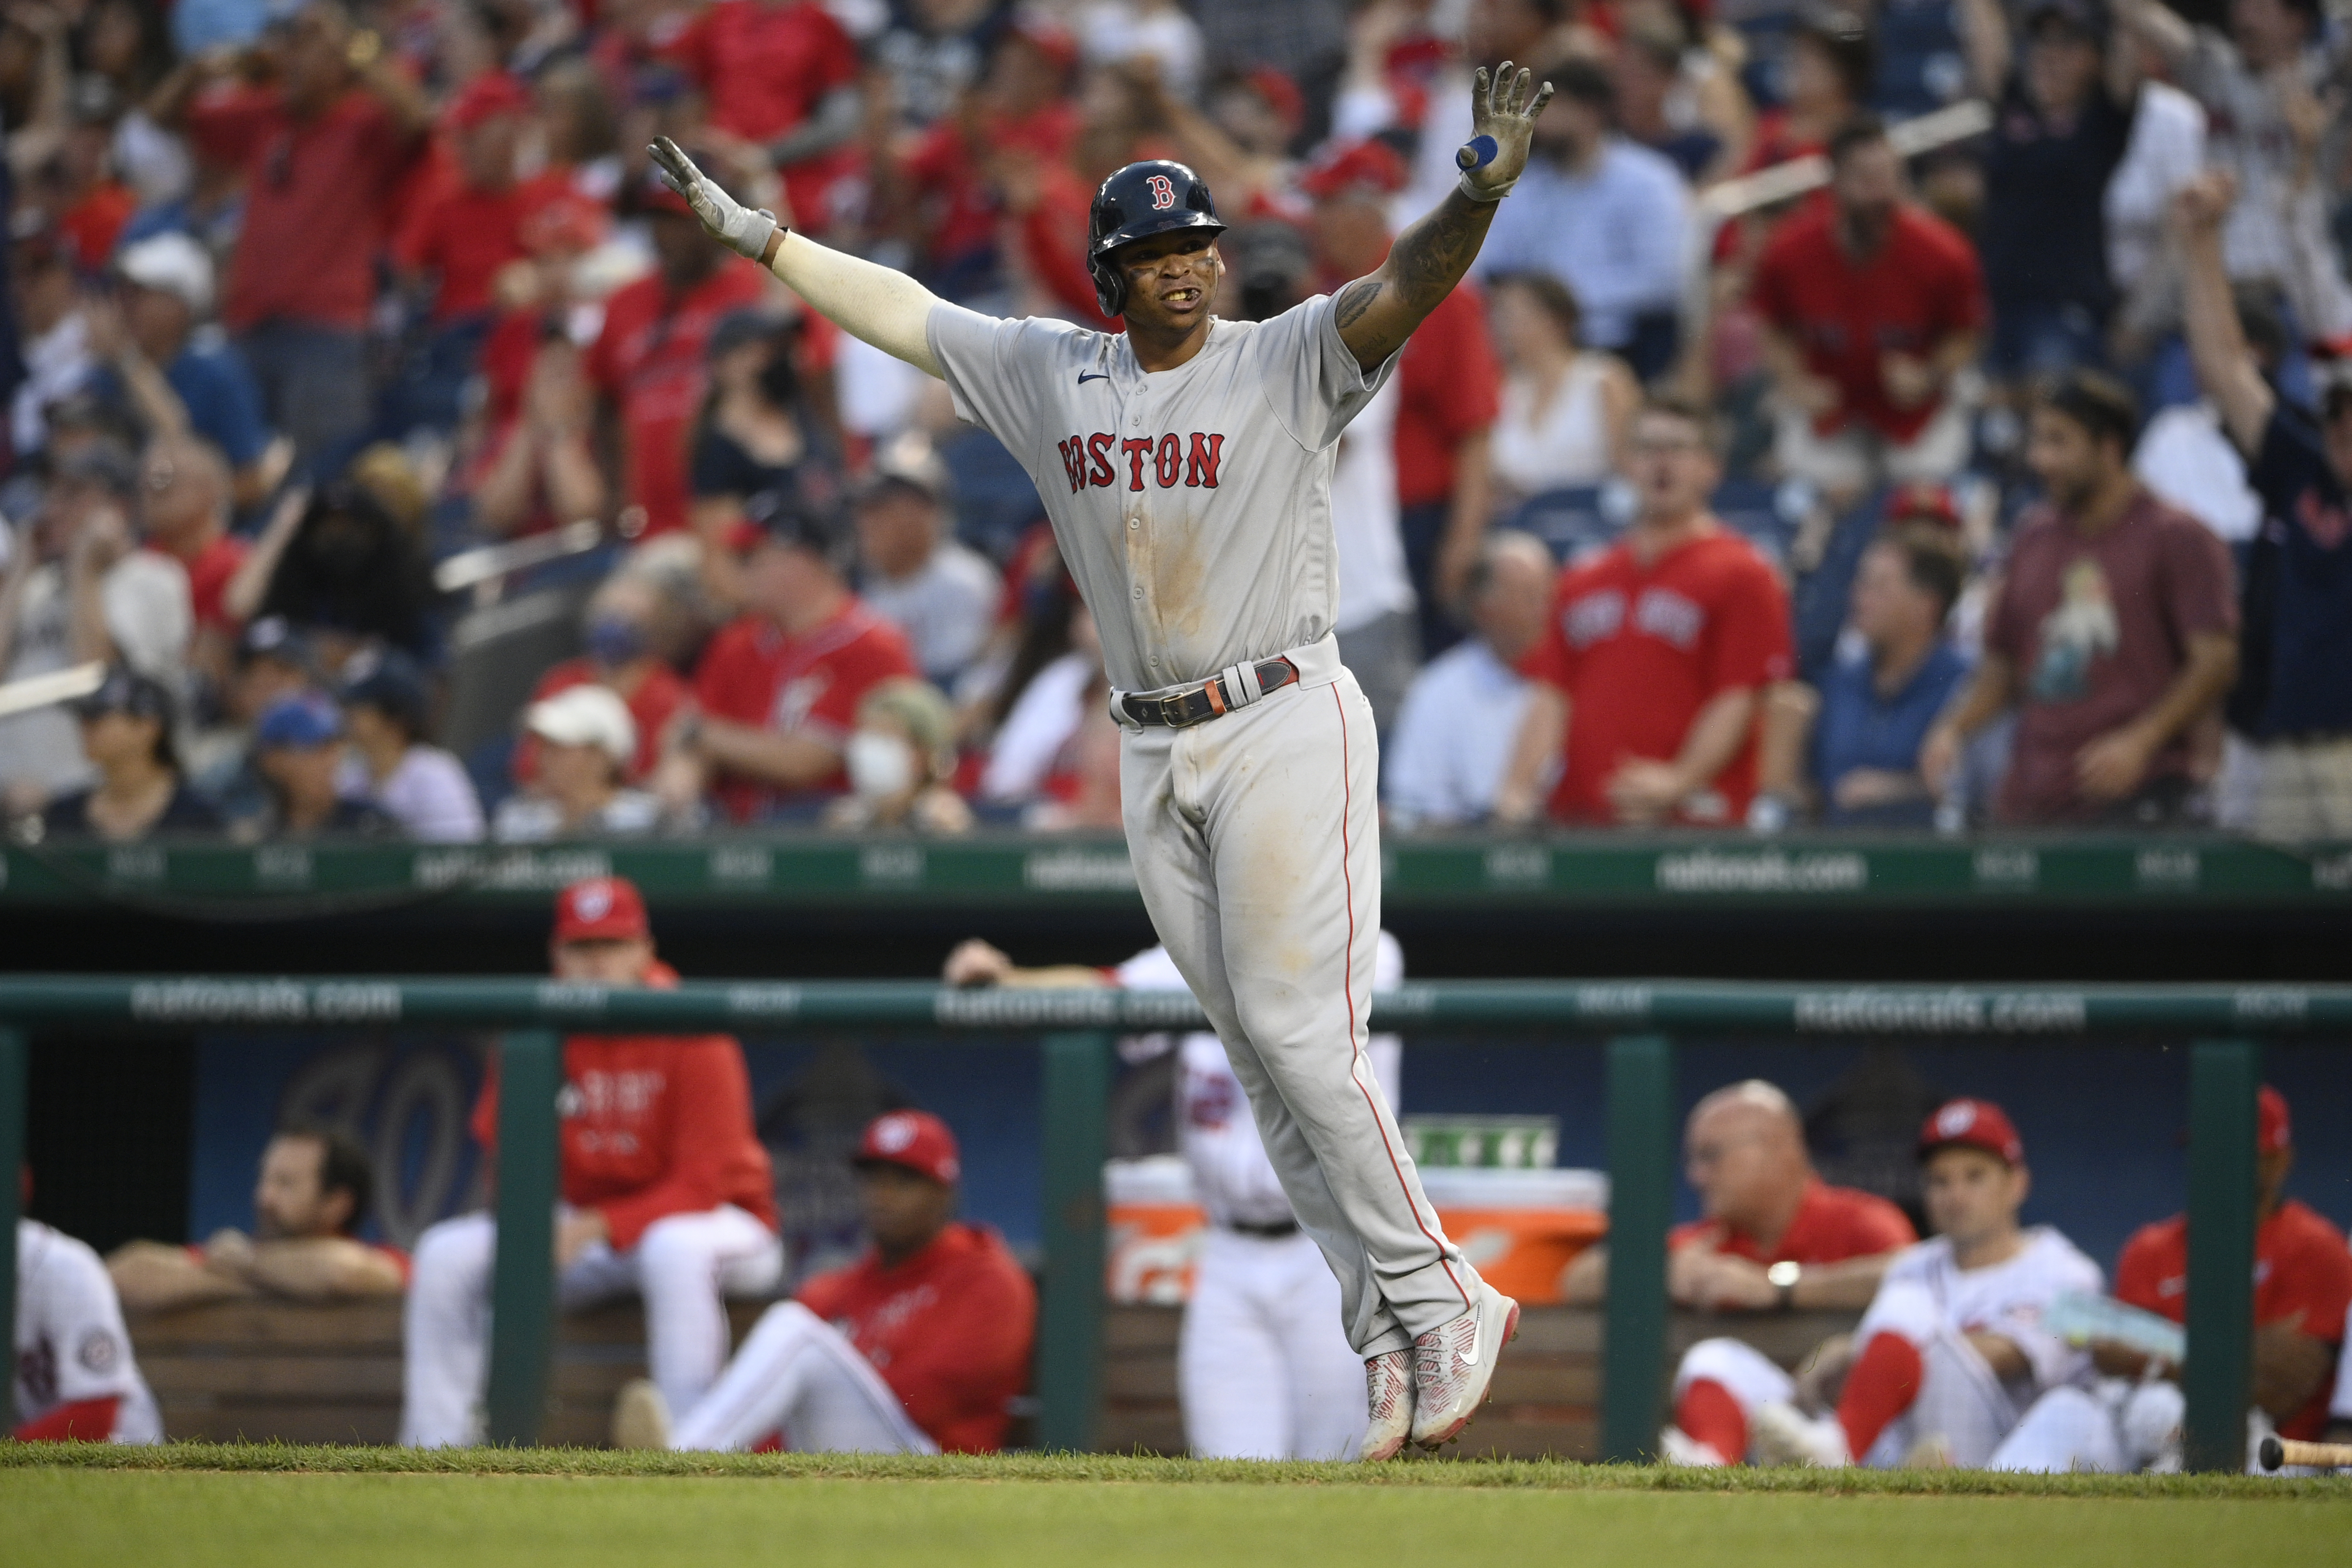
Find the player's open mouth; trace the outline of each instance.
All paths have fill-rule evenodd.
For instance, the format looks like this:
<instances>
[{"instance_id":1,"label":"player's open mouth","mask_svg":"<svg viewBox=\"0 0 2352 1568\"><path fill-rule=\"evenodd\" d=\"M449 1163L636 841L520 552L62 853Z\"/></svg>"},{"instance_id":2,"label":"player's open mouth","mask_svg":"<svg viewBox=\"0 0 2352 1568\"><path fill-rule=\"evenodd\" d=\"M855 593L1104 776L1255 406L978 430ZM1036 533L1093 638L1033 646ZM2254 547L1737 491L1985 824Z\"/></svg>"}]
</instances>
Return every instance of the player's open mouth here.
<instances>
[{"instance_id":1,"label":"player's open mouth","mask_svg":"<svg viewBox=\"0 0 2352 1568\"><path fill-rule=\"evenodd\" d=\"M1163 303L1172 308L1187 307L1198 302L1202 296L1202 290L1196 287L1187 287L1164 292L1160 297Z\"/></svg>"}]
</instances>

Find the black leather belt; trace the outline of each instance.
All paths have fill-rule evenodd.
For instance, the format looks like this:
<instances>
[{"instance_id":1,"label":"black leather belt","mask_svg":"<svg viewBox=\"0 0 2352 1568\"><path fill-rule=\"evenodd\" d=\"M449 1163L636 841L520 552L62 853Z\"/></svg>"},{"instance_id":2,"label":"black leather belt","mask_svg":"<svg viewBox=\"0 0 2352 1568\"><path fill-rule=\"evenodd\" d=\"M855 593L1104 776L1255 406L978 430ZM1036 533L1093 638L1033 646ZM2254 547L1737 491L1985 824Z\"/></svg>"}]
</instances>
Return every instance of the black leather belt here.
<instances>
[{"instance_id":1,"label":"black leather belt","mask_svg":"<svg viewBox=\"0 0 2352 1568\"><path fill-rule=\"evenodd\" d=\"M1244 704L1234 701L1221 674L1199 684L1157 696L1129 695L1122 698L1122 706L1129 717L1139 725L1185 728L1213 718ZM1258 663L1255 667L1262 692L1267 694L1299 681L1299 671L1286 656Z\"/></svg>"},{"instance_id":2,"label":"black leather belt","mask_svg":"<svg viewBox=\"0 0 2352 1568\"><path fill-rule=\"evenodd\" d=\"M1229 1221L1224 1228L1237 1233L1260 1239L1279 1239L1297 1234L1300 1228L1295 1218L1284 1220L1261 1224L1238 1221Z\"/></svg>"}]
</instances>

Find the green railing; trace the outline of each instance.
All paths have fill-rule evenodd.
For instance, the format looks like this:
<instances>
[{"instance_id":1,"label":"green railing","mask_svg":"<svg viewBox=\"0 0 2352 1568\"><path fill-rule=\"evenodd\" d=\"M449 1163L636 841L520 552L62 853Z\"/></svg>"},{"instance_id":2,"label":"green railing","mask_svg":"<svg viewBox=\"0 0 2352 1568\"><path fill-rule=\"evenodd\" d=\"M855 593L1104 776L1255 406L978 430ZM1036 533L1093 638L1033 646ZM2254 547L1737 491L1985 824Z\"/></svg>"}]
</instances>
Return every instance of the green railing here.
<instances>
[{"instance_id":1,"label":"green railing","mask_svg":"<svg viewBox=\"0 0 2352 1568\"><path fill-rule=\"evenodd\" d=\"M1114 1033L1201 1026L1192 1000L1178 993L961 991L919 983L690 982L669 990L618 989L535 980L89 977L0 979L0 1173L22 1160L28 1029L502 1028L499 1221L488 1414L494 1441L530 1442L543 1406L553 1332L550 1224L555 1193L560 1039L562 1032L765 1032L820 1027L921 1034L1012 1033L1043 1037L1045 1280L1038 1340L1039 1441L1049 1448L1087 1448L1100 1395L1103 1238L1101 1176ZM1602 1432L1606 1457L1629 1461L1654 1450L1663 1393L1664 1239L1675 1179L1675 1034L1841 1040L1896 1036L2051 1041L2112 1036L2191 1038L2188 1458L2196 1469L2238 1468L2251 1374L2255 1104L2262 1037L2352 1037L2352 987L1798 986L1645 981L1608 984L1463 982L1416 985L1375 997L1372 1028L1465 1037L1536 1033L1605 1040L1612 1263L1606 1312ZM0 1343L13 1343L15 1248L0 1246ZM0 1180L0 1220L13 1232L18 1186Z\"/></svg>"},{"instance_id":2,"label":"green railing","mask_svg":"<svg viewBox=\"0 0 2352 1568\"><path fill-rule=\"evenodd\" d=\"M0 847L0 913L112 903L184 914L393 908L449 898L467 908L539 907L551 891L586 875L625 874L664 905L891 906L961 900L1044 907L1139 906L1131 862L1120 838L989 833L954 840L796 834L517 847L188 842L108 846L82 841ZM1611 833L1542 835L1390 835L1383 841L1384 894L1391 906L1604 901L1657 907L1872 904L1960 908L2126 899L2324 908L2352 903L2352 844L2270 845L2221 835L2019 834L1965 839L1886 834L1799 834L1768 841L1732 833Z\"/></svg>"}]
</instances>

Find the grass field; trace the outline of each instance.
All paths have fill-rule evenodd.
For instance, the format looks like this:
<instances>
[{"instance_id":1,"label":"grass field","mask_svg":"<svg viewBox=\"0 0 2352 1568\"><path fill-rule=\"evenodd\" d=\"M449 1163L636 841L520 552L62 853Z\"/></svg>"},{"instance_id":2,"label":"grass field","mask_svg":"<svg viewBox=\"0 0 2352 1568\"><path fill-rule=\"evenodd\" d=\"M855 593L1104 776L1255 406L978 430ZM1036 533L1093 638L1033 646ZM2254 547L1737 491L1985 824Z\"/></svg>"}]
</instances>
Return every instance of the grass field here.
<instances>
[{"instance_id":1,"label":"grass field","mask_svg":"<svg viewBox=\"0 0 2352 1568\"><path fill-rule=\"evenodd\" d=\"M1902 1568L2057 1563L2141 1568L2177 1563L2292 1568L2352 1563L2352 1479L2270 1480L2246 1477L2000 1478L1970 1473L1696 1472L1541 1463L1420 1463L1381 1468L1228 1464L1076 1456L890 1459L794 1456L654 1456L538 1450L456 1452L180 1445L153 1450L0 1446L0 1565L257 1568L323 1564L598 1568L761 1563L1099 1568L1111 1564L1427 1564L1463 1568L1520 1563L1759 1568L1853 1562Z\"/></svg>"}]
</instances>

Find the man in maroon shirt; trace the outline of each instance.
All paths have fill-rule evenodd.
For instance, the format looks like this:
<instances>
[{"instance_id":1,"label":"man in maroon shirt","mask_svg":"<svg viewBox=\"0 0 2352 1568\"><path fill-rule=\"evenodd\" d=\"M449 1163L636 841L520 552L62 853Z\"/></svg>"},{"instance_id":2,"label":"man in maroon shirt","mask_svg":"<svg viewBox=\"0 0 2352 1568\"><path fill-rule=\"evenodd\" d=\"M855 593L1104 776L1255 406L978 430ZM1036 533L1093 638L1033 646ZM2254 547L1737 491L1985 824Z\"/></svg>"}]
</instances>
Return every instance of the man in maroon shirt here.
<instances>
[{"instance_id":1,"label":"man in maroon shirt","mask_svg":"<svg viewBox=\"0 0 2352 1568\"><path fill-rule=\"evenodd\" d=\"M615 1447L691 1449L790 1448L800 1451L989 1452L1003 1447L1011 1401L1027 1382L1036 1304L1030 1279L994 1230L953 1220L961 1168L956 1141L944 1122L921 1111L897 1111L879 1117L866 1129L856 1155L861 1209L874 1247L855 1263L805 1281L794 1301L768 1309L710 1392L675 1417L651 1382L631 1384L615 1402Z\"/></svg>"},{"instance_id":2,"label":"man in maroon shirt","mask_svg":"<svg viewBox=\"0 0 2352 1568\"><path fill-rule=\"evenodd\" d=\"M2137 435L2137 407L2129 391L2095 372L2073 372L2045 392L2032 411L2027 456L2048 498L2021 521L1985 631L1983 653L1968 693L1927 734L1920 768L1931 789L1947 791L1964 741L2013 706L2019 713L2010 763L1992 814L2001 822L2158 825L2181 822L2192 810L2191 732L2227 694L2237 670L2237 607L2229 550L2208 528L2149 494L2126 465Z\"/></svg>"},{"instance_id":3,"label":"man in maroon shirt","mask_svg":"<svg viewBox=\"0 0 2352 1568\"><path fill-rule=\"evenodd\" d=\"M210 55L186 65L158 91L165 120L180 120L201 154L246 171L244 224L221 311L261 386L270 422L295 444L298 462L307 465L366 425L372 413L362 337L375 297L375 260L387 240L396 191L430 124L430 106L371 32L356 32L339 0L311 0L285 26L276 80L266 87L207 81L222 66Z\"/></svg>"},{"instance_id":4,"label":"man in maroon shirt","mask_svg":"<svg viewBox=\"0 0 2352 1568\"><path fill-rule=\"evenodd\" d=\"M1966 237L1902 197L1902 165L1874 116L1856 116L1830 141L1832 202L1790 217L1772 237L1758 262L1752 293L1780 417L1775 454L1785 472L1813 480L1834 498L1856 497L1880 482L1948 479L1968 455L1967 410L1952 393L1952 378L1973 360L1986 309L1979 260Z\"/></svg>"}]
</instances>

